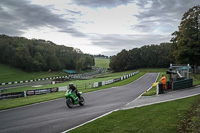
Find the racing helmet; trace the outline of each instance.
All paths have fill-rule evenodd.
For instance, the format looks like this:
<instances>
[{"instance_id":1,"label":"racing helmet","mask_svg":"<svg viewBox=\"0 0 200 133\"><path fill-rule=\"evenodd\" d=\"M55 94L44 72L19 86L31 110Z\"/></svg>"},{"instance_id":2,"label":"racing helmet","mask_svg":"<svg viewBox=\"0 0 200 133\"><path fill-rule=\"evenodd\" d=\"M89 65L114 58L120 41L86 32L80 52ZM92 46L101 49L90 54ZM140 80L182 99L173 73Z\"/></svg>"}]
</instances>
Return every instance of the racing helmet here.
<instances>
[{"instance_id":1,"label":"racing helmet","mask_svg":"<svg viewBox=\"0 0 200 133\"><path fill-rule=\"evenodd\" d=\"M70 88L72 85L73 87L73 83L69 83Z\"/></svg>"}]
</instances>

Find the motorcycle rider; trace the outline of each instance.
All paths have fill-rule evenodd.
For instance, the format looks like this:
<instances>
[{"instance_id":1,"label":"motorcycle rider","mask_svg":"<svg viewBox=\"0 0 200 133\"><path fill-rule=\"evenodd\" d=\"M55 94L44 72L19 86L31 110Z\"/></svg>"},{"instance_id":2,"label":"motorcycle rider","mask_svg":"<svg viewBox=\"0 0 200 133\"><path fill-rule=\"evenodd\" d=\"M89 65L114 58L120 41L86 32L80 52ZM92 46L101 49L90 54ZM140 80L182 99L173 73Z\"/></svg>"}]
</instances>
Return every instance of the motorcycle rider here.
<instances>
[{"instance_id":1,"label":"motorcycle rider","mask_svg":"<svg viewBox=\"0 0 200 133\"><path fill-rule=\"evenodd\" d=\"M72 84L74 83L69 83L69 92L71 89L74 94L75 92L78 97L80 100L80 93L79 95L77 88Z\"/></svg>"}]
</instances>

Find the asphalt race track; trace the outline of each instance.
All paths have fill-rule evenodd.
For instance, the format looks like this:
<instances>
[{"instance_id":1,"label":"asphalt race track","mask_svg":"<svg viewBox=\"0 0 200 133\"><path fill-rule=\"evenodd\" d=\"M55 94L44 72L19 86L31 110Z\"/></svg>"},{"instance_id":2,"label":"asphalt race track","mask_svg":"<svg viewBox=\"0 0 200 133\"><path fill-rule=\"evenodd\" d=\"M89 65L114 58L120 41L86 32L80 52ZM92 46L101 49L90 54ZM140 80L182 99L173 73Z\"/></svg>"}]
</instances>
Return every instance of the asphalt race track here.
<instances>
[{"instance_id":1,"label":"asphalt race track","mask_svg":"<svg viewBox=\"0 0 200 133\"><path fill-rule=\"evenodd\" d=\"M108 89L82 94L85 99L85 106L76 106L70 109L66 106L64 98L59 99L41 103L23 107L18 108L4 111L0 111L0 133L59 133L67 130L88 121L104 114L113 110L121 108L125 105L133 100L139 96L152 85L155 81L157 77L158 73L149 73L132 83L124 86L119 87L115 87Z\"/></svg>"}]
</instances>

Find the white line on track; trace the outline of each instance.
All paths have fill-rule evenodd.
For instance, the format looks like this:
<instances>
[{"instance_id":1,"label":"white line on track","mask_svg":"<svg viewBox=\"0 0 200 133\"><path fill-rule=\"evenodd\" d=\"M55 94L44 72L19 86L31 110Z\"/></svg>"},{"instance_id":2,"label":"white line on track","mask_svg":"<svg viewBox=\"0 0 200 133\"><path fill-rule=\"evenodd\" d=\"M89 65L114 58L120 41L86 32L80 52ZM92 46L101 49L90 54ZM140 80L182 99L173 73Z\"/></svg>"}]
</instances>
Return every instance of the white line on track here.
<instances>
[{"instance_id":1,"label":"white line on track","mask_svg":"<svg viewBox=\"0 0 200 133\"><path fill-rule=\"evenodd\" d=\"M144 106L151 105L155 104L160 103L171 101L172 101L176 100L190 97L195 96L200 94L200 93L196 93L196 94L186 96L175 98L165 100L156 102L149 103L147 104L143 104L131 107L125 108L120 109L122 110L133 109L133 108L140 107Z\"/></svg>"},{"instance_id":2,"label":"white line on track","mask_svg":"<svg viewBox=\"0 0 200 133\"><path fill-rule=\"evenodd\" d=\"M65 133L82 126L88 123L92 122L98 119L101 118L114 112L121 110L121 109L115 109L116 110L111 111L104 114L86 122L72 128L69 129L60 133ZM128 83L130 84L135 82L147 74L146 74L142 76L136 80L134 82ZM98 90L98 91L101 91L106 89ZM136 99L137 99L142 96L141 95L137 98ZM114 87L110 88L110 89L114 89ZM89 92L89 93L93 93L93 92ZM94 91L94 92L97 92L97 91ZM157 76L158 77L158 76ZM156 79L157 80L157 79ZM128 84L127 84L128 85ZM107 90L107 89L106 90Z\"/></svg>"},{"instance_id":3,"label":"white line on track","mask_svg":"<svg viewBox=\"0 0 200 133\"><path fill-rule=\"evenodd\" d=\"M139 105L133 107L118 109L116 109L112 111L106 113L102 115L91 120L81 124L77 126L62 132L60 133L65 133L72 130L82 126L86 124L94 121L105 116L117 111L122 110L133 109L133 108L145 106L154 104L161 103L165 102L172 101L176 100L190 97L195 96L200 94L200 93L198 93L196 94L190 95L177 98L165 100L151 103Z\"/></svg>"},{"instance_id":4,"label":"white line on track","mask_svg":"<svg viewBox=\"0 0 200 133\"><path fill-rule=\"evenodd\" d=\"M60 133L65 133L77 128L82 126L86 124L94 121L105 116L110 114L114 112L120 110L118 109L111 111L104 114L93 119L81 124L77 126L62 132Z\"/></svg>"}]
</instances>

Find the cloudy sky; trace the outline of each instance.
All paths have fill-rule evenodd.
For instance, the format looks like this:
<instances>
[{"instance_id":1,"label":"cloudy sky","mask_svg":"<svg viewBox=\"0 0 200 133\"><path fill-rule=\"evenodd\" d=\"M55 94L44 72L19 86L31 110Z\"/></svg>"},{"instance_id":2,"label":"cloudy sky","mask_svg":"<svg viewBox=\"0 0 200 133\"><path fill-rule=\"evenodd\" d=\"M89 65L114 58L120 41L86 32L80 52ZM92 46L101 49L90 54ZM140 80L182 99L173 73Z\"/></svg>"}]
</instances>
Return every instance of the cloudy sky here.
<instances>
[{"instance_id":1,"label":"cloudy sky","mask_svg":"<svg viewBox=\"0 0 200 133\"><path fill-rule=\"evenodd\" d=\"M30 39L34 38L39 39L49 40L55 43L81 49L85 53L95 54L114 55L121 51L123 48L129 50L133 48L140 47L144 45L157 44L164 42L169 42L171 38L171 33L177 30L183 15L188 9L200 4L200 0L0 0L0 34L4 34L12 36L22 36Z\"/></svg>"}]
</instances>

